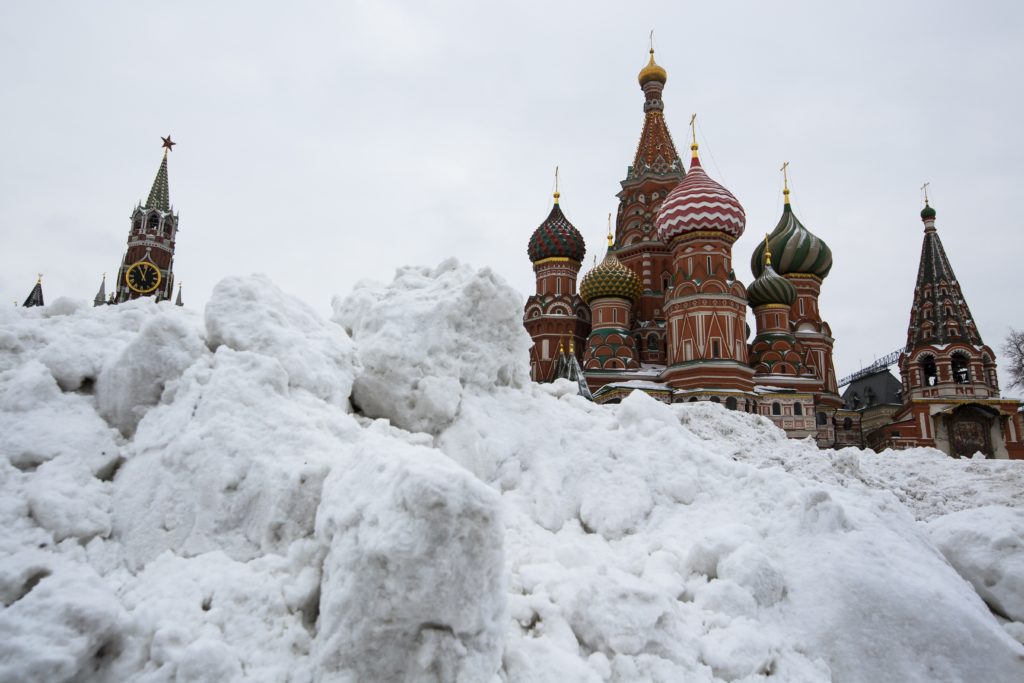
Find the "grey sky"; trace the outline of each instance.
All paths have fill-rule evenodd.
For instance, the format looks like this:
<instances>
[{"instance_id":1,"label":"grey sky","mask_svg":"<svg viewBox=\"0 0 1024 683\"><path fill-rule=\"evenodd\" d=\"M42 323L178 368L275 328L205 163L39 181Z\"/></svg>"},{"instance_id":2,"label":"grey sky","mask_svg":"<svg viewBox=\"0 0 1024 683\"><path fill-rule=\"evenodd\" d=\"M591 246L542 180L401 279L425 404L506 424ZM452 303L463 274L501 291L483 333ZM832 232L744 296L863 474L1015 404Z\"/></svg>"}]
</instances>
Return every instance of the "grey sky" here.
<instances>
[{"instance_id":1,"label":"grey sky","mask_svg":"<svg viewBox=\"0 0 1024 683\"><path fill-rule=\"evenodd\" d=\"M602 253L605 218L634 152L644 116L636 74L646 61L647 32L654 27L657 61L667 69L666 119L685 158L688 115L698 111L703 165L737 196L747 211L747 231L733 250L741 279L750 282L749 257L760 236L774 227L781 209L779 165L789 160L795 212L834 252L835 265L823 288L821 308L836 337L836 367L842 376L903 344L922 237L919 185L930 180L940 234L984 338L998 353L1008 326L1024 327L1020 293L1019 187L1024 186L1022 88L1024 6L1019 3L859 2L841 10L822 2L616 3L305 3L5 3L0 6L0 296L21 303L41 271L47 296L93 297L103 271L114 276L124 248L130 211L146 195L160 160L160 136L170 133L179 144L170 158L171 199L182 216L175 267L188 306L201 307L215 282L227 274L263 272L326 315L332 294L344 294L360 278L388 279L400 264L434 264L448 256L495 269L526 296L534 287L525 243L549 209L554 165L561 165L563 210L588 240L588 260Z\"/></svg>"}]
</instances>

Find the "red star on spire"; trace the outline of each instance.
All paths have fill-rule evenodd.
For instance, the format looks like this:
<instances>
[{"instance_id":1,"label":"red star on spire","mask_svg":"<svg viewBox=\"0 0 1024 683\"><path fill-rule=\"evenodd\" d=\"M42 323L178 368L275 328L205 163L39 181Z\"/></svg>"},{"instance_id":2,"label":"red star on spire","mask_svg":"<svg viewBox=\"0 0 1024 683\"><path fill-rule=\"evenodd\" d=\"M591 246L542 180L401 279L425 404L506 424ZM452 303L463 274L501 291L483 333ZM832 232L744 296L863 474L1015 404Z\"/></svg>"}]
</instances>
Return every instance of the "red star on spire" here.
<instances>
[{"instance_id":1,"label":"red star on spire","mask_svg":"<svg viewBox=\"0 0 1024 683\"><path fill-rule=\"evenodd\" d=\"M177 144L171 140L171 136L169 135L166 137L161 137L163 144L163 148L168 151L172 151L173 146Z\"/></svg>"}]
</instances>

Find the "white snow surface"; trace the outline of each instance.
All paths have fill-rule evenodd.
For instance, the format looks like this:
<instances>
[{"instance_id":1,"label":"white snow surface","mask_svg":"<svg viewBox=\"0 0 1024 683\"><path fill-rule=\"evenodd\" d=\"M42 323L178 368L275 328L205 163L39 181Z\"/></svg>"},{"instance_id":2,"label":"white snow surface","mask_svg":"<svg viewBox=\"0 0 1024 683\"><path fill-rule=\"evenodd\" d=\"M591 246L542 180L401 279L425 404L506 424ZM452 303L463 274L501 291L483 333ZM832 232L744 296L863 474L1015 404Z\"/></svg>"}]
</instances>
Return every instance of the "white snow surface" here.
<instances>
[{"instance_id":1,"label":"white snow surface","mask_svg":"<svg viewBox=\"0 0 1024 683\"><path fill-rule=\"evenodd\" d=\"M227 278L217 286L204 314L146 300L97 309L65 299L37 309L0 310L0 681L558 681L1024 681L1022 590L1024 462L955 461L928 449L898 452L820 451L810 442L788 440L769 421L706 403L666 406L637 391L617 406L598 406L578 397L571 382L531 385L520 298L496 275L448 260L436 268L405 268L389 284L361 283L349 297L336 297L328 321L260 276Z\"/></svg>"}]
</instances>

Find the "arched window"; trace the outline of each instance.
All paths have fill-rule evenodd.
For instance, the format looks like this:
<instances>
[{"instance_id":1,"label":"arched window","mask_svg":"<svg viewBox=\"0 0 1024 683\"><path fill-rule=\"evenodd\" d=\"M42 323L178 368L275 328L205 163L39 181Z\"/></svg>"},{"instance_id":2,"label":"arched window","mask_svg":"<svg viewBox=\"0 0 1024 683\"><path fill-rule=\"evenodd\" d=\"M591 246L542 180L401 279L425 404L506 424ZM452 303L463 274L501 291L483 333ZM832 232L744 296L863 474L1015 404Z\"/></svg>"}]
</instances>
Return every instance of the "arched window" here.
<instances>
[{"instance_id":1,"label":"arched window","mask_svg":"<svg viewBox=\"0 0 1024 683\"><path fill-rule=\"evenodd\" d=\"M731 397L727 397L725 404L728 410L736 410L738 405L736 398L729 396Z\"/></svg>"},{"instance_id":2,"label":"arched window","mask_svg":"<svg viewBox=\"0 0 1024 683\"><path fill-rule=\"evenodd\" d=\"M159 222L159 215L155 212L149 215L147 222L147 229L156 232L158 228Z\"/></svg>"},{"instance_id":3,"label":"arched window","mask_svg":"<svg viewBox=\"0 0 1024 683\"><path fill-rule=\"evenodd\" d=\"M652 333L648 337L648 350L652 352L657 352L659 349L659 343L657 335Z\"/></svg>"},{"instance_id":4,"label":"arched window","mask_svg":"<svg viewBox=\"0 0 1024 683\"><path fill-rule=\"evenodd\" d=\"M852 420L850 417L846 417L843 421L843 430L848 431L852 429Z\"/></svg>"},{"instance_id":5,"label":"arched window","mask_svg":"<svg viewBox=\"0 0 1024 683\"><path fill-rule=\"evenodd\" d=\"M699 399L695 396L694 396L690 398L688 402L697 402L698 400Z\"/></svg>"},{"instance_id":6,"label":"arched window","mask_svg":"<svg viewBox=\"0 0 1024 683\"><path fill-rule=\"evenodd\" d=\"M819 411L817 414L817 423L819 426L823 426L827 424L827 417L826 413Z\"/></svg>"},{"instance_id":7,"label":"arched window","mask_svg":"<svg viewBox=\"0 0 1024 683\"><path fill-rule=\"evenodd\" d=\"M663 273L662 280L663 292L668 292L671 288L671 281L670 277L668 273Z\"/></svg>"},{"instance_id":8,"label":"arched window","mask_svg":"<svg viewBox=\"0 0 1024 683\"><path fill-rule=\"evenodd\" d=\"M970 382L970 377L968 359L962 352L953 353L951 365L954 382L961 384L965 384Z\"/></svg>"},{"instance_id":9,"label":"arched window","mask_svg":"<svg viewBox=\"0 0 1024 683\"><path fill-rule=\"evenodd\" d=\"M801 403L798 402L793 404L793 409L794 415L799 416L803 416L803 407Z\"/></svg>"},{"instance_id":10,"label":"arched window","mask_svg":"<svg viewBox=\"0 0 1024 683\"><path fill-rule=\"evenodd\" d=\"M143 221L141 216L137 216L135 220L134 225L134 231L141 231L143 227Z\"/></svg>"},{"instance_id":11,"label":"arched window","mask_svg":"<svg viewBox=\"0 0 1024 683\"><path fill-rule=\"evenodd\" d=\"M923 386L934 386L937 382L938 375L934 358L931 356L925 356L920 361L922 377L922 382Z\"/></svg>"},{"instance_id":12,"label":"arched window","mask_svg":"<svg viewBox=\"0 0 1024 683\"><path fill-rule=\"evenodd\" d=\"M778 416L782 414L781 405L778 401L772 403L771 409L772 411L772 415Z\"/></svg>"},{"instance_id":13,"label":"arched window","mask_svg":"<svg viewBox=\"0 0 1024 683\"><path fill-rule=\"evenodd\" d=\"M717 404L721 402L718 396L712 396L710 400L712 402Z\"/></svg>"}]
</instances>

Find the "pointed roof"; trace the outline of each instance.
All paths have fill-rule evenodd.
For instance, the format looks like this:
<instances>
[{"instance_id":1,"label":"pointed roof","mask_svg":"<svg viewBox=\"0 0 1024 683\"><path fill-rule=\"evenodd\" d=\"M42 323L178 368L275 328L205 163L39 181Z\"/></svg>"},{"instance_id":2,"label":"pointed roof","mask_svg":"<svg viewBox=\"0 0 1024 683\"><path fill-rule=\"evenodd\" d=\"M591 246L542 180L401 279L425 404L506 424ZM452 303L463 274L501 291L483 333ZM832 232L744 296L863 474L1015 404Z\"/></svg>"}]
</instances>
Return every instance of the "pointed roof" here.
<instances>
[{"instance_id":1,"label":"pointed roof","mask_svg":"<svg viewBox=\"0 0 1024 683\"><path fill-rule=\"evenodd\" d=\"M162 137L163 157L146 202L143 208L150 209L156 209L163 212L169 212L171 208L169 194L167 163L168 154L177 143L173 142L170 135Z\"/></svg>"},{"instance_id":2,"label":"pointed roof","mask_svg":"<svg viewBox=\"0 0 1024 683\"><path fill-rule=\"evenodd\" d=\"M560 343L559 353L552 367L551 374L549 380L553 382L557 379L567 379L577 383L579 395L593 401L593 397L586 382L583 371L570 345L570 352L565 351L564 347Z\"/></svg>"},{"instance_id":3,"label":"pointed roof","mask_svg":"<svg viewBox=\"0 0 1024 683\"><path fill-rule=\"evenodd\" d=\"M182 286L179 282L177 297L175 303L176 306L183 306L182 293Z\"/></svg>"},{"instance_id":4,"label":"pointed roof","mask_svg":"<svg viewBox=\"0 0 1024 683\"><path fill-rule=\"evenodd\" d=\"M641 88L645 96L644 110L645 120L632 166L630 167L627 180L650 173L681 178L685 172L664 118L664 104L661 98L664 85L667 78L665 70L654 62L654 52L652 47L648 64L641 72L639 78Z\"/></svg>"},{"instance_id":5,"label":"pointed roof","mask_svg":"<svg viewBox=\"0 0 1024 683\"><path fill-rule=\"evenodd\" d=\"M925 234L921 252L907 341L908 349L918 345L928 345L961 342L977 346L984 345L935 226L935 211L927 203L922 215Z\"/></svg>"},{"instance_id":6,"label":"pointed roof","mask_svg":"<svg viewBox=\"0 0 1024 683\"><path fill-rule=\"evenodd\" d=\"M23 307L44 306L44 299L41 284L41 274L37 279L37 281L23 304Z\"/></svg>"},{"instance_id":7,"label":"pointed roof","mask_svg":"<svg viewBox=\"0 0 1024 683\"><path fill-rule=\"evenodd\" d=\"M103 305L107 303L106 299L105 286L105 274L104 272L101 285L94 299L94 307Z\"/></svg>"}]
</instances>

